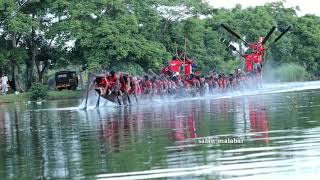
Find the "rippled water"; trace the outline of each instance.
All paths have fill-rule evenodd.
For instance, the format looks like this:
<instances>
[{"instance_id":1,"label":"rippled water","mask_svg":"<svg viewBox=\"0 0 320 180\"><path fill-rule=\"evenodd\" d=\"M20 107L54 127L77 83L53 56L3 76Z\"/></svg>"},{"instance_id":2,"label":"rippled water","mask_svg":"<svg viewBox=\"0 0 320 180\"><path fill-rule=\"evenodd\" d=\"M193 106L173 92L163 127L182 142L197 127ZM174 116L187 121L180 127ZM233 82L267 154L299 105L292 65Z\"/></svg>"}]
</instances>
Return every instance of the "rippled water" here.
<instances>
[{"instance_id":1,"label":"rippled water","mask_svg":"<svg viewBox=\"0 0 320 180\"><path fill-rule=\"evenodd\" d=\"M165 179L296 179L319 179L320 171L320 81L311 83L292 83L270 86L269 91L259 92L248 92L216 97L196 98L177 101L156 101L128 107L118 107L106 106L86 111L79 110L80 100L65 100L45 102L41 105L22 103L0 104L0 179L144 179L158 178ZM240 141L237 143L225 143L228 139ZM210 144L203 143L211 140Z\"/></svg>"}]
</instances>

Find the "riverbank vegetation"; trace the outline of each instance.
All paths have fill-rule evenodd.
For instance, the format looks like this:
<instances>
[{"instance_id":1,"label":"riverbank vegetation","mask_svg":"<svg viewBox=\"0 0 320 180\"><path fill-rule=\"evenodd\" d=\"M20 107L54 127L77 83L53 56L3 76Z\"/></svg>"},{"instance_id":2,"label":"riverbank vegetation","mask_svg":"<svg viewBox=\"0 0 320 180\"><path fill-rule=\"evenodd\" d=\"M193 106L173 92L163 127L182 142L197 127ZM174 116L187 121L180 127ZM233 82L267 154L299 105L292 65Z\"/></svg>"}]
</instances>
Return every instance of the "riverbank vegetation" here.
<instances>
[{"instance_id":1,"label":"riverbank vegetation","mask_svg":"<svg viewBox=\"0 0 320 180\"><path fill-rule=\"evenodd\" d=\"M47 96L43 97L42 100L52 100L71 99L80 99L82 94L81 91L70 91L64 90L66 91L51 91L47 92ZM0 96L0 103L23 102L36 100L40 100L40 98L32 98L32 93L30 92L26 93L12 94L4 95Z\"/></svg>"},{"instance_id":2,"label":"riverbank vegetation","mask_svg":"<svg viewBox=\"0 0 320 180\"><path fill-rule=\"evenodd\" d=\"M48 94L48 90L47 86L44 85L40 83L35 83L37 84L33 84L32 88L31 86L30 95L30 99L35 101L36 100L40 100L46 98Z\"/></svg>"},{"instance_id":3,"label":"riverbank vegetation","mask_svg":"<svg viewBox=\"0 0 320 180\"><path fill-rule=\"evenodd\" d=\"M267 67L266 73L265 75L267 80L271 81L278 80L276 81L287 82L300 81L311 80L315 78L306 70L306 68L300 65L293 63L284 63L277 67Z\"/></svg>"},{"instance_id":4,"label":"riverbank vegetation","mask_svg":"<svg viewBox=\"0 0 320 180\"><path fill-rule=\"evenodd\" d=\"M259 36L264 36L274 24L278 30L273 38L290 25L293 27L290 33L286 35L277 43L272 45L270 40L267 45L271 47L266 56L267 59L276 59L274 66L279 66L291 62L303 67L312 75L319 76L320 45L320 17L312 15L298 17L296 13L297 9L284 7L282 1L244 9L239 5L232 9L215 9L209 6L205 1L193 0L175 0L171 1L161 0L149 0L123 1L119 0L91 1L82 0L78 1L59 0L37 1L7 0L0 2L0 71L8 74L12 83L11 87L16 90L22 92L28 91L36 83L47 84L48 72L67 67L75 67L78 72L84 71L97 72L106 69L124 70L136 74L141 74L151 69L156 73L167 63L173 53L187 51L204 73L214 69L228 73L231 70L240 66L239 57L226 48L224 44L220 42L221 37L238 44L239 42L221 29L219 24L223 23L228 25L245 37L246 41L256 41Z\"/></svg>"},{"instance_id":5,"label":"riverbank vegetation","mask_svg":"<svg viewBox=\"0 0 320 180\"><path fill-rule=\"evenodd\" d=\"M302 81L310 79L310 77L308 73L304 67L293 63L286 63L284 64L283 64L275 70L275 77L281 81L291 82L294 81Z\"/></svg>"}]
</instances>

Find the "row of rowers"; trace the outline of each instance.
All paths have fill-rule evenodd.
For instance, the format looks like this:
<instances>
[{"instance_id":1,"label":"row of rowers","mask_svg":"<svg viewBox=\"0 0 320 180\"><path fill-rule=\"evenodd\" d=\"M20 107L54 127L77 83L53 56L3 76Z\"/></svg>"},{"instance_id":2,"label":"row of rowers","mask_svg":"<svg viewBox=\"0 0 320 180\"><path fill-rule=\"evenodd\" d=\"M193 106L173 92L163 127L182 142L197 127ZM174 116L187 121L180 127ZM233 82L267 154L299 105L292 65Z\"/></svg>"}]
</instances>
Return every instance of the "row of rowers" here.
<instances>
[{"instance_id":1,"label":"row of rowers","mask_svg":"<svg viewBox=\"0 0 320 180\"><path fill-rule=\"evenodd\" d=\"M244 76L240 69L238 69L232 74L226 75L222 73L220 74L216 73L212 73L205 77L200 77L200 75L190 74L182 78L178 75L171 76L162 74L158 76L150 76L146 75L142 77L133 76L126 74L121 73L117 73L113 71L109 72L102 76L96 76L95 82L96 82L95 88L100 88L100 96L109 95L112 93L119 95L126 93L130 95L132 94L139 95L145 94L154 95L175 94L182 91L181 90L194 93L199 92L203 92L207 93L220 91L223 92L229 89L233 90L242 88L245 86L248 76Z\"/></svg>"}]
</instances>

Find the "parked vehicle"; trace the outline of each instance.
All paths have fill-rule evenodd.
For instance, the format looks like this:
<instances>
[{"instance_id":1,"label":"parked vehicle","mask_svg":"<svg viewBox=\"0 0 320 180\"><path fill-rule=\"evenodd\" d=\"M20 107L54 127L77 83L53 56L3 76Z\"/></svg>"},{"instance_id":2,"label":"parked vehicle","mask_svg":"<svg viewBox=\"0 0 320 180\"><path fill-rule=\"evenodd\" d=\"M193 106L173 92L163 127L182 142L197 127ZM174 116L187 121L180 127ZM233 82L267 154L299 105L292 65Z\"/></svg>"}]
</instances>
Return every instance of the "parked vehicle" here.
<instances>
[{"instance_id":1,"label":"parked vehicle","mask_svg":"<svg viewBox=\"0 0 320 180\"><path fill-rule=\"evenodd\" d=\"M64 89L72 90L76 90L76 89L78 85L78 79L77 75L75 71L59 71L61 72L56 72L55 75L56 89L60 91Z\"/></svg>"}]
</instances>

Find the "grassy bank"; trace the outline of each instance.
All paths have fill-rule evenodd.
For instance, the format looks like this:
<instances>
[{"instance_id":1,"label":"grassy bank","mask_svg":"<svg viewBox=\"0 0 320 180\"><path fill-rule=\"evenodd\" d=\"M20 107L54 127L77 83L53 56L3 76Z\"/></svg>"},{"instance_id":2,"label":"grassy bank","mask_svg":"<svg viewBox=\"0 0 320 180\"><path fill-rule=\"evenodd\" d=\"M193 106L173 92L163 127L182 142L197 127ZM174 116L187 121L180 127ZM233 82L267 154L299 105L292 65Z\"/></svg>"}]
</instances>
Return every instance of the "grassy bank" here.
<instances>
[{"instance_id":1,"label":"grassy bank","mask_svg":"<svg viewBox=\"0 0 320 180\"><path fill-rule=\"evenodd\" d=\"M66 91L51 91L48 93L48 97L45 99L50 100L67 99L76 99L81 98L81 91L70 91L64 90Z\"/></svg>"},{"instance_id":2,"label":"grassy bank","mask_svg":"<svg viewBox=\"0 0 320 180\"><path fill-rule=\"evenodd\" d=\"M52 91L48 92L48 96L44 99L48 100L52 100L67 99L76 99L81 98L81 91L70 91L64 90L66 91ZM0 98L0 103L20 102L21 102L30 100L30 94L28 93L21 93L17 95L15 94L1 95Z\"/></svg>"},{"instance_id":3,"label":"grassy bank","mask_svg":"<svg viewBox=\"0 0 320 180\"><path fill-rule=\"evenodd\" d=\"M272 66L266 67L268 71L265 71L265 79L267 79L269 81L274 81L289 82L302 81L311 80L311 76L303 66L297 64L291 63L286 63L284 64L283 64L278 67L270 67Z\"/></svg>"},{"instance_id":4,"label":"grassy bank","mask_svg":"<svg viewBox=\"0 0 320 180\"><path fill-rule=\"evenodd\" d=\"M307 71L303 66L297 64L291 63L287 63L289 64L283 64L275 70L275 75L280 81L285 82L303 81L308 79L309 75Z\"/></svg>"}]
</instances>

